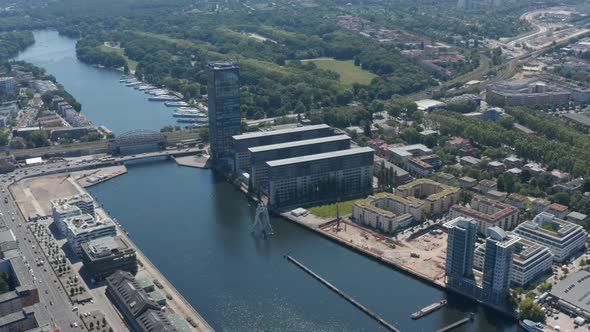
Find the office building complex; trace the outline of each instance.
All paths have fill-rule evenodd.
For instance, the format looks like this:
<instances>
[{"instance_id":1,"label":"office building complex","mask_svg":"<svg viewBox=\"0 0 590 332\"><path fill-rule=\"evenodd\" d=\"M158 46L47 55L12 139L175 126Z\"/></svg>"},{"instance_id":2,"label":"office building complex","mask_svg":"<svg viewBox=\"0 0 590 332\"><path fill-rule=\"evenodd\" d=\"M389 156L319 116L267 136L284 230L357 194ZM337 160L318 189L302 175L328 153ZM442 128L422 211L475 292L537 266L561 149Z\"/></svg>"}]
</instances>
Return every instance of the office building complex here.
<instances>
[{"instance_id":1,"label":"office building complex","mask_svg":"<svg viewBox=\"0 0 590 332\"><path fill-rule=\"evenodd\" d=\"M373 160L374 152L371 148L365 147L304 156L271 161L267 162L268 170L268 181L269 205L276 207L356 197L370 194L372 190L373 170Z\"/></svg>"},{"instance_id":2,"label":"office building complex","mask_svg":"<svg viewBox=\"0 0 590 332\"><path fill-rule=\"evenodd\" d=\"M51 201L52 209L52 216L57 225L61 233L65 235L67 228L63 221L66 218L76 216L83 214L88 214L95 218L95 207L93 198L87 194L78 195L62 198Z\"/></svg>"},{"instance_id":3,"label":"office building complex","mask_svg":"<svg viewBox=\"0 0 590 332\"><path fill-rule=\"evenodd\" d=\"M426 176L434 172L439 167L442 165L442 161L439 156L433 153L433 151L422 144L412 144L414 145L409 145L398 147L389 148L388 152L391 159L401 161L407 166L408 170L421 175Z\"/></svg>"},{"instance_id":4,"label":"office building complex","mask_svg":"<svg viewBox=\"0 0 590 332\"><path fill-rule=\"evenodd\" d=\"M294 128L269 131L247 133L233 136L232 140L234 164L234 169L236 172L240 171L249 171L250 157L251 159L249 148L297 141L306 140L329 136L333 134L332 129L327 125L321 124L319 125L306 126Z\"/></svg>"},{"instance_id":5,"label":"office building complex","mask_svg":"<svg viewBox=\"0 0 590 332\"><path fill-rule=\"evenodd\" d=\"M513 206L497 201L483 197L477 196L472 199L469 207L460 205L455 205L450 208L450 217L455 218L460 216L470 218L472 218L478 222L478 232L483 235L487 235L485 233L487 229L493 226L497 226L504 230L510 230L517 226L519 213L518 209Z\"/></svg>"},{"instance_id":6,"label":"office building complex","mask_svg":"<svg viewBox=\"0 0 590 332\"><path fill-rule=\"evenodd\" d=\"M324 153L341 150L345 150L350 148L350 137L343 135L336 135L306 140L302 140L276 144L258 146L247 148L250 155L250 171L251 181L255 188L259 187L264 188L267 184L268 168L265 162L275 160L284 159L308 155Z\"/></svg>"},{"instance_id":7,"label":"office building complex","mask_svg":"<svg viewBox=\"0 0 590 332\"><path fill-rule=\"evenodd\" d=\"M81 254L81 245L83 242L107 236L116 236L116 231L114 223L109 219L96 220L95 218L88 214L80 214L82 215L65 218L63 222L66 228L66 232L67 242L71 249L77 254Z\"/></svg>"},{"instance_id":8,"label":"office building complex","mask_svg":"<svg viewBox=\"0 0 590 332\"><path fill-rule=\"evenodd\" d=\"M483 278L482 287L482 298L493 304L500 304L504 303L510 284L510 273L512 268L513 256L515 246L519 239L517 236L507 233L497 226L489 227L487 232L488 236L486 240L486 248L484 258Z\"/></svg>"},{"instance_id":9,"label":"office building complex","mask_svg":"<svg viewBox=\"0 0 590 332\"><path fill-rule=\"evenodd\" d=\"M510 276L513 284L520 286L525 286L537 280L542 276L550 271L552 267L553 256L548 248L525 239L520 238L515 245L513 257L512 268ZM486 243L483 243L476 248L474 262L474 268L483 272L484 264L484 259L486 247Z\"/></svg>"},{"instance_id":10,"label":"office building complex","mask_svg":"<svg viewBox=\"0 0 590 332\"><path fill-rule=\"evenodd\" d=\"M477 228L477 222L470 218L457 217L443 225L448 229L446 268L447 285L451 288L459 290L471 294L475 294L477 287L473 273L474 256Z\"/></svg>"},{"instance_id":11,"label":"office building complex","mask_svg":"<svg viewBox=\"0 0 590 332\"><path fill-rule=\"evenodd\" d=\"M434 214L445 212L453 205L458 203L460 198L460 190L457 188L449 186L427 179L419 179L407 184L397 187L395 192L397 196L406 197L411 196L417 198L426 197L423 199L424 207L424 212Z\"/></svg>"},{"instance_id":12,"label":"office building complex","mask_svg":"<svg viewBox=\"0 0 590 332\"><path fill-rule=\"evenodd\" d=\"M90 273L95 280L101 280L111 275L118 270L126 271L136 275L137 271L137 260L135 250L122 238L118 236L106 236L85 242L81 244L82 259L84 266Z\"/></svg>"},{"instance_id":13,"label":"office building complex","mask_svg":"<svg viewBox=\"0 0 590 332\"><path fill-rule=\"evenodd\" d=\"M549 248L554 256L553 259L558 262L564 261L583 248L588 237L587 233L582 226L562 220L549 213L543 212L535 217L532 221L527 221L520 224L514 231L519 236L531 241L545 246Z\"/></svg>"},{"instance_id":14,"label":"office building complex","mask_svg":"<svg viewBox=\"0 0 590 332\"><path fill-rule=\"evenodd\" d=\"M406 227L414 220L418 221L422 219L423 202L413 197L409 197L405 198L388 193L380 193L376 195L354 203L352 213L352 220L363 225L369 225L374 228L383 232L390 233L394 231L399 227Z\"/></svg>"},{"instance_id":15,"label":"office building complex","mask_svg":"<svg viewBox=\"0 0 590 332\"><path fill-rule=\"evenodd\" d=\"M240 134L241 117L240 108L240 85L239 64L231 62L212 62L207 65L208 71L208 105L209 121L210 143L210 154L217 166L221 166L217 162L222 159L230 157L231 145L231 137Z\"/></svg>"},{"instance_id":16,"label":"office building complex","mask_svg":"<svg viewBox=\"0 0 590 332\"><path fill-rule=\"evenodd\" d=\"M16 93L16 82L14 78L15 77L0 77L0 95L5 96L14 96Z\"/></svg>"},{"instance_id":17,"label":"office building complex","mask_svg":"<svg viewBox=\"0 0 590 332\"><path fill-rule=\"evenodd\" d=\"M132 331L144 332L153 331L175 331L175 330L166 316L156 312L160 312L161 306L154 301L141 287L130 272L118 271L106 278L107 288L107 294L111 299Z\"/></svg>"}]
</instances>

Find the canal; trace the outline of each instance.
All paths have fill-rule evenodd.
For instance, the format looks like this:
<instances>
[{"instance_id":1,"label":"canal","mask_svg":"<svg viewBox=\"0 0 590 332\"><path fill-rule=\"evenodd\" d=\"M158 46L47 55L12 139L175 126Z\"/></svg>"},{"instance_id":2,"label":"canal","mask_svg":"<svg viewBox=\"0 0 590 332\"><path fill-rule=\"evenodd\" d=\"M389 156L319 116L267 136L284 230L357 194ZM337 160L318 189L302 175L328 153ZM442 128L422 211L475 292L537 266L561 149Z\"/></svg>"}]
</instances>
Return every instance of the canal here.
<instances>
[{"instance_id":1,"label":"canal","mask_svg":"<svg viewBox=\"0 0 590 332\"><path fill-rule=\"evenodd\" d=\"M107 211L122 224L136 244L215 329L221 331L384 331L383 327L282 257L288 253L403 331L432 331L467 316L471 312L475 313L475 321L461 327L456 331L517 331L516 325L470 301L445 293L342 247L285 220L273 218L274 236L266 240L254 238L249 232L253 219L254 209L243 196L227 183L215 181L210 171L179 167L173 162L130 163L128 174L90 188L90 192ZM36 43L18 57L43 67L83 104L83 112L93 121L105 125L118 133L135 128L157 129L170 122L172 118L162 115L166 110L147 101L144 94L118 83L119 74L83 64L75 58L75 40L60 36L54 31L35 32ZM444 297L450 298L448 306L417 321L412 321L409 314Z\"/></svg>"}]
</instances>

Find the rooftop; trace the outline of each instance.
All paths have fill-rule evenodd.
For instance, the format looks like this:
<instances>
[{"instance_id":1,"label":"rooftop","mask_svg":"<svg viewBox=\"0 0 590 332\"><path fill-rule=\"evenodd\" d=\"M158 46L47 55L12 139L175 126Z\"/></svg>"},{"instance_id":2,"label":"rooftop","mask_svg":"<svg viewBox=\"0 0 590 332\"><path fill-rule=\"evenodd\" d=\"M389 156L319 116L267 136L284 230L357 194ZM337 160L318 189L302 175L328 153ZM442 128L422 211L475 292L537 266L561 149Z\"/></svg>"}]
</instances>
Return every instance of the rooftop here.
<instances>
[{"instance_id":1,"label":"rooftop","mask_svg":"<svg viewBox=\"0 0 590 332\"><path fill-rule=\"evenodd\" d=\"M111 256L115 252L121 252L131 247L119 236L107 236L102 238L93 239L87 242L82 245L84 249L87 253L93 257L97 258Z\"/></svg>"},{"instance_id":2,"label":"rooftop","mask_svg":"<svg viewBox=\"0 0 590 332\"><path fill-rule=\"evenodd\" d=\"M239 68L239 63L231 61L221 61L217 62L209 62L207 65L208 68L214 70L219 70L234 69Z\"/></svg>"},{"instance_id":3,"label":"rooftop","mask_svg":"<svg viewBox=\"0 0 590 332\"><path fill-rule=\"evenodd\" d=\"M365 146L360 148L355 148L346 150L342 150L325 153L303 156L284 159L271 161L267 161L267 165L271 167L276 167L307 162L320 160L341 157L359 154L364 153L374 152L374 150Z\"/></svg>"},{"instance_id":4,"label":"rooftop","mask_svg":"<svg viewBox=\"0 0 590 332\"><path fill-rule=\"evenodd\" d=\"M553 286L550 292L551 295L575 306L589 313L590 313L590 272L583 270L581 270L571 274Z\"/></svg>"},{"instance_id":5,"label":"rooftop","mask_svg":"<svg viewBox=\"0 0 590 332\"><path fill-rule=\"evenodd\" d=\"M549 209L556 211L563 212L567 211L568 207L564 205L556 203L552 203L552 204L548 206L548 210Z\"/></svg>"},{"instance_id":6,"label":"rooftop","mask_svg":"<svg viewBox=\"0 0 590 332\"><path fill-rule=\"evenodd\" d=\"M89 214L81 214L81 215L65 218L63 221L66 225L69 231L76 235L86 232L100 229L108 227L114 227L112 220L108 218L99 220L97 220Z\"/></svg>"},{"instance_id":7,"label":"rooftop","mask_svg":"<svg viewBox=\"0 0 590 332\"><path fill-rule=\"evenodd\" d=\"M331 128L325 124L318 124L320 125L304 126L295 128L285 129L270 131L258 132L246 133L239 135L232 136L232 139L237 141L262 137L272 136L276 135L287 134L297 132L301 132L314 130Z\"/></svg>"},{"instance_id":8,"label":"rooftop","mask_svg":"<svg viewBox=\"0 0 590 332\"><path fill-rule=\"evenodd\" d=\"M283 143L251 147L247 149L252 153L268 151L308 145L315 144L340 141L345 141L350 140L350 137L346 135L337 135L333 136L330 136L312 139L295 141Z\"/></svg>"},{"instance_id":9,"label":"rooftop","mask_svg":"<svg viewBox=\"0 0 590 332\"><path fill-rule=\"evenodd\" d=\"M403 157L409 157L413 156L413 153L409 151L419 151L422 153L432 153L432 150L422 144L414 144L412 145L408 145L397 147L395 147L389 148L389 151Z\"/></svg>"}]
</instances>

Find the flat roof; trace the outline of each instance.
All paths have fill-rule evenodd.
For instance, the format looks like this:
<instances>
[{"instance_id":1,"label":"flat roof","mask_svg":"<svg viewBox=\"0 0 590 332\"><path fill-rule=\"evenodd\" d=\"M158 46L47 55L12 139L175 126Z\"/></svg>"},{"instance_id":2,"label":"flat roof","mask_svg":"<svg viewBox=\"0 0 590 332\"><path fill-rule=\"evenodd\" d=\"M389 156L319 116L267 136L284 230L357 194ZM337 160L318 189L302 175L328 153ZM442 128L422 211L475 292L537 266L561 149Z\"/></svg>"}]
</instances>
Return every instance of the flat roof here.
<instances>
[{"instance_id":1,"label":"flat roof","mask_svg":"<svg viewBox=\"0 0 590 332\"><path fill-rule=\"evenodd\" d=\"M267 165L271 167L284 166L286 165L312 161L345 156L353 155L361 153L374 152L374 150L368 147L362 147L360 148L356 148L345 150L336 151L318 154L290 158L271 161L267 161Z\"/></svg>"},{"instance_id":2,"label":"flat roof","mask_svg":"<svg viewBox=\"0 0 590 332\"><path fill-rule=\"evenodd\" d=\"M419 110L425 110L434 107L443 107L447 105L443 102L431 99L425 99L416 101L415 102Z\"/></svg>"},{"instance_id":3,"label":"flat roof","mask_svg":"<svg viewBox=\"0 0 590 332\"><path fill-rule=\"evenodd\" d=\"M571 304L589 313L590 313L590 272L583 270L570 274L570 275L553 286L551 292L550 290L551 295Z\"/></svg>"},{"instance_id":4,"label":"flat roof","mask_svg":"<svg viewBox=\"0 0 590 332\"><path fill-rule=\"evenodd\" d=\"M275 150L293 147L322 143L339 141L350 140L350 137L346 135L337 135L331 136L324 137L305 140L294 141L290 142L266 145L247 148L252 153L267 151Z\"/></svg>"},{"instance_id":5,"label":"flat roof","mask_svg":"<svg viewBox=\"0 0 590 332\"><path fill-rule=\"evenodd\" d=\"M243 140L271 136L285 134L296 132L301 132L314 130L330 128L328 125L324 124L318 124L320 125L305 126L294 128L276 130L272 131L268 131L248 133L237 135L232 136L232 140Z\"/></svg>"}]
</instances>

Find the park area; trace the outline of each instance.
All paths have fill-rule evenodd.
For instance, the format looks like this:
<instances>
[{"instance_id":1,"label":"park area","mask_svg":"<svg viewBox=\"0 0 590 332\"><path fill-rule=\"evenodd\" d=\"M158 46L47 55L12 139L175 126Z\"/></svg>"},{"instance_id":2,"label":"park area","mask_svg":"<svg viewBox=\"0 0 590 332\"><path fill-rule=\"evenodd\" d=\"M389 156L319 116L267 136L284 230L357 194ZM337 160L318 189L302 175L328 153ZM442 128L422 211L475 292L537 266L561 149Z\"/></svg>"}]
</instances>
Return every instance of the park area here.
<instances>
[{"instance_id":1,"label":"park area","mask_svg":"<svg viewBox=\"0 0 590 332\"><path fill-rule=\"evenodd\" d=\"M340 82L345 85L351 85L355 83L366 85L370 84L371 80L378 76L368 71L364 70L359 66L355 66L353 60L338 60L331 58L318 58L314 59L302 60L302 62L313 62L318 68L333 71L340 75Z\"/></svg>"},{"instance_id":2,"label":"park area","mask_svg":"<svg viewBox=\"0 0 590 332\"><path fill-rule=\"evenodd\" d=\"M111 43L106 43L102 45L100 45L100 50L106 52L110 52L118 54L122 56L126 61L130 70L134 72L137 66L137 61L132 60L127 57L124 53L124 49L118 46L111 45Z\"/></svg>"},{"instance_id":3,"label":"park area","mask_svg":"<svg viewBox=\"0 0 590 332\"><path fill-rule=\"evenodd\" d=\"M352 200L344 201L336 203L332 203L323 205L316 206L309 208L309 212L314 215L321 218L327 219L331 219L336 218L338 213L340 216L352 214L352 205L359 199L354 199Z\"/></svg>"}]
</instances>

